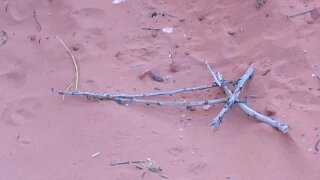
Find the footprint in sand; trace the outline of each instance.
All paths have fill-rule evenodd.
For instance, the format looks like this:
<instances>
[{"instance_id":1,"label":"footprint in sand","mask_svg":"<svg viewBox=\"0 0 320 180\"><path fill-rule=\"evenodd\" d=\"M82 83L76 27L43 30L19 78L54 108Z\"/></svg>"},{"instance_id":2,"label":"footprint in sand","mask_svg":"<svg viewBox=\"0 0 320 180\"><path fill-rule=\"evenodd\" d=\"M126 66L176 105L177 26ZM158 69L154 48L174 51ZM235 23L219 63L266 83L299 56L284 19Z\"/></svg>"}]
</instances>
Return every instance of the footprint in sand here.
<instances>
[{"instance_id":1,"label":"footprint in sand","mask_svg":"<svg viewBox=\"0 0 320 180\"><path fill-rule=\"evenodd\" d=\"M86 8L82 9L73 11L70 13L70 17L74 19L78 25L85 29L90 29L94 28L101 27L101 22L97 19L103 19L104 15L105 15L104 10L96 8Z\"/></svg>"},{"instance_id":2,"label":"footprint in sand","mask_svg":"<svg viewBox=\"0 0 320 180\"><path fill-rule=\"evenodd\" d=\"M203 174L201 173L204 172L208 166L209 165L205 162L198 161L200 162L195 162L190 165L189 168L189 172L190 172L195 175Z\"/></svg>"},{"instance_id":3,"label":"footprint in sand","mask_svg":"<svg viewBox=\"0 0 320 180\"><path fill-rule=\"evenodd\" d=\"M85 9L76 10L71 13L71 17L81 16L83 17L87 16L85 17L93 17L91 18L102 17L104 15L104 11L102 9L94 8L83 8Z\"/></svg>"},{"instance_id":4,"label":"footprint in sand","mask_svg":"<svg viewBox=\"0 0 320 180\"><path fill-rule=\"evenodd\" d=\"M20 22L29 18L33 16L32 6L33 7L34 7L39 3L37 0L33 0L23 1L19 0L21 1L8 1L10 2L9 5L8 12L14 20Z\"/></svg>"},{"instance_id":5,"label":"footprint in sand","mask_svg":"<svg viewBox=\"0 0 320 180\"><path fill-rule=\"evenodd\" d=\"M24 97L26 98L19 99L10 103L6 104L6 106L1 114L1 121L11 126L16 127L26 124L33 117L35 109L39 109L43 106L42 105L39 101L32 97Z\"/></svg>"},{"instance_id":6,"label":"footprint in sand","mask_svg":"<svg viewBox=\"0 0 320 180\"><path fill-rule=\"evenodd\" d=\"M1 84L5 84L8 88L19 88L24 86L26 82L27 78L26 72L22 69L15 69L17 70L12 70L8 72L2 73L0 73L0 82Z\"/></svg>"},{"instance_id":7,"label":"footprint in sand","mask_svg":"<svg viewBox=\"0 0 320 180\"><path fill-rule=\"evenodd\" d=\"M175 157L181 156L183 153L187 151L187 148L182 146L177 145L172 147L167 150L169 154Z\"/></svg>"}]
</instances>

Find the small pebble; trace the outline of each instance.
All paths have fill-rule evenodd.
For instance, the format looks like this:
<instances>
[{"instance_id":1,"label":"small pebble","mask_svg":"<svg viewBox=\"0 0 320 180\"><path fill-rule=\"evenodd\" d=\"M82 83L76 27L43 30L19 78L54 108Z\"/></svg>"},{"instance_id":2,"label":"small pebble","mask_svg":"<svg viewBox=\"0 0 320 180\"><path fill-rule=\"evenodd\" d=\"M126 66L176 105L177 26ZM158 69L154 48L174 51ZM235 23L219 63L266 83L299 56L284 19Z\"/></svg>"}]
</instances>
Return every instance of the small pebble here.
<instances>
[{"instance_id":1,"label":"small pebble","mask_svg":"<svg viewBox=\"0 0 320 180\"><path fill-rule=\"evenodd\" d=\"M204 110L209 110L211 106L212 105L206 105L204 106L203 107Z\"/></svg>"},{"instance_id":2,"label":"small pebble","mask_svg":"<svg viewBox=\"0 0 320 180\"><path fill-rule=\"evenodd\" d=\"M94 158L100 155L100 152L99 152L92 154L91 157Z\"/></svg>"}]
</instances>

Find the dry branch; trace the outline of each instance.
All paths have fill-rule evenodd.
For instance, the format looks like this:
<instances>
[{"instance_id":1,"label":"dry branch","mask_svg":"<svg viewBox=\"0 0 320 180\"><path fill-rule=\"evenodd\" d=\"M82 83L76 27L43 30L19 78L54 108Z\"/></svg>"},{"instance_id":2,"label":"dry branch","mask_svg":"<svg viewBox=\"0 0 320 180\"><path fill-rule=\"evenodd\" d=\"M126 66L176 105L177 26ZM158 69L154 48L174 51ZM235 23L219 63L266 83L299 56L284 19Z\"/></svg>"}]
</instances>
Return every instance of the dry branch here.
<instances>
[{"instance_id":1,"label":"dry branch","mask_svg":"<svg viewBox=\"0 0 320 180\"><path fill-rule=\"evenodd\" d=\"M40 32L42 28L41 25L38 20L36 11L34 9L33 14L34 18L36 25L37 23L37 28L38 32Z\"/></svg>"},{"instance_id":2,"label":"dry branch","mask_svg":"<svg viewBox=\"0 0 320 180\"><path fill-rule=\"evenodd\" d=\"M114 101L120 104L125 104L130 102L149 105L154 104L160 106L184 106L188 108L190 108L196 106L213 105L221 103L224 103L228 101L228 98L224 98L209 100L192 102L184 101L164 101L152 100L148 100L133 98L136 95L128 96L124 96L127 98L124 98L121 94L118 96L114 95L110 96L110 94L98 93L92 93L84 91L58 91L54 89L52 89L52 91L61 95L73 95L84 96L90 99L91 98L95 98L101 100L109 100Z\"/></svg>"},{"instance_id":3,"label":"dry branch","mask_svg":"<svg viewBox=\"0 0 320 180\"><path fill-rule=\"evenodd\" d=\"M116 102L120 104L135 103L145 104L147 105L154 104L160 106L184 106L188 109L192 109L192 107L196 106L213 105L221 103L225 103L225 105L218 115L212 122L211 126L218 128L224 116L232 107L235 103L247 114L264 123L268 124L284 133L288 132L289 128L287 124L281 122L268 117L261 114L257 112L248 106L245 101L240 101L239 96L247 80L252 76L254 71L251 65L240 79L233 81L228 81L224 80L223 76L220 72L215 72L206 61L205 63L211 74L214 79L213 84L194 87L185 88L168 91L153 92L149 93L131 94L117 93L119 94L105 93L95 93L84 91L80 91L76 89L75 91L66 90L64 91L60 91L52 88L52 92L56 93L63 96L66 95L84 96L90 99L92 98L100 100L108 100ZM223 89L227 97L218 99L213 99L209 100L192 102L184 101L165 101L153 100L141 99L141 98L157 96L164 95L171 95L179 93L190 92L194 92L198 90L203 90L215 87L219 87ZM228 84L236 85L235 91L233 92L228 88ZM68 49L60 39L60 41L69 53ZM76 69L76 72L79 72L74 59L73 57ZM70 55L72 58L73 56L71 53Z\"/></svg>"},{"instance_id":4,"label":"dry branch","mask_svg":"<svg viewBox=\"0 0 320 180\"><path fill-rule=\"evenodd\" d=\"M53 89L52 90L52 91L61 95L78 95L85 96L102 100L111 100L114 98L128 98L130 99L135 98L148 97L164 95L170 95L170 96L174 94L186 92L194 92L198 90L203 90L208 89L219 86L215 83L212 83L214 84L198 86L179 89L168 91L163 91L147 93L133 94L128 94L120 93L116 94L106 93L93 93L85 91L77 91L79 90L73 91L66 90L64 91L60 91ZM235 84L239 81L237 80L233 81L226 81L227 83L234 84Z\"/></svg>"},{"instance_id":5,"label":"dry branch","mask_svg":"<svg viewBox=\"0 0 320 180\"><path fill-rule=\"evenodd\" d=\"M248 106L244 103L240 101L235 97L238 97L240 93L243 88L244 83L253 75L253 69L251 65L246 72L241 78L238 83L237 87L234 94L226 85L227 84L221 83L220 87L224 90L225 94L229 97L229 100L219 114L214 120L212 124L214 127L218 127L224 114L225 113L229 110L236 101L238 105L244 112L258 120L271 126L279 130L284 133L288 133L289 129L288 125L279 121L272 119L257 112ZM206 64L210 72L213 76L216 82L216 79L221 82L223 82L223 75L217 72L214 72L211 68L207 61L206 60ZM227 104L230 103L232 104Z\"/></svg>"},{"instance_id":6,"label":"dry branch","mask_svg":"<svg viewBox=\"0 0 320 180\"><path fill-rule=\"evenodd\" d=\"M207 61L205 62L216 83L216 84L220 84L220 86L225 92L229 98L230 99L226 102L224 107L212 122L212 126L217 128L219 127L223 117L224 117L225 113L227 113L232 107L238 100L239 95L243 88L246 81L251 77L253 73L253 69L251 65L246 72L240 79L237 85L235 92L233 93L229 90L227 86L224 82L223 75L219 73L214 71L210 66Z\"/></svg>"},{"instance_id":7,"label":"dry branch","mask_svg":"<svg viewBox=\"0 0 320 180\"><path fill-rule=\"evenodd\" d=\"M128 164L140 163L144 163L147 161L145 160L139 160L137 161L128 161L114 162L110 163L111 166L119 165Z\"/></svg>"},{"instance_id":8,"label":"dry branch","mask_svg":"<svg viewBox=\"0 0 320 180\"><path fill-rule=\"evenodd\" d=\"M194 102L182 101L166 101L150 100L132 99L115 98L114 101L115 101L121 104L128 102L138 103L143 104L148 104L146 105L154 104L160 106L185 106L185 107L190 109L191 108L197 106L214 105L222 103L226 103L228 100L228 98L223 98L211 100L201 101Z\"/></svg>"},{"instance_id":9,"label":"dry branch","mask_svg":"<svg viewBox=\"0 0 320 180\"><path fill-rule=\"evenodd\" d=\"M286 17L291 18L303 15L309 13L310 13L319 9L320 9L320 7L316 7L318 8L313 8L313 9L302 12L295 14L289 15Z\"/></svg>"}]
</instances>

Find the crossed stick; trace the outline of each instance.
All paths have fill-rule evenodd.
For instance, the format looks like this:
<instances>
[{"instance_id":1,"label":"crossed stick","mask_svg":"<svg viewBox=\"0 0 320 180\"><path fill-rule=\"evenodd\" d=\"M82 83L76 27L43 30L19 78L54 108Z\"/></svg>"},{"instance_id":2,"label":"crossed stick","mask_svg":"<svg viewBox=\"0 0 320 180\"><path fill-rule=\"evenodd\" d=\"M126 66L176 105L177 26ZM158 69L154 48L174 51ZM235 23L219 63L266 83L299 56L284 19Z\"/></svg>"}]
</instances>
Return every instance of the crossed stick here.
<instances>
[{"instance_id":1,"label":"crossed stick","mask_svg":"<svg viewBox=\"0 0 320 180\"><path fill-rule=\"evenodd\" d=\"M95 93L84 91L77 90L73 91L60 91L52 88L52 92L57 93L64 96L65 95L84 96L90 99L107 100L114 101L120 104L126 104L131 102L135 103L146 104L148 105L153 104L160 106L185 106L189 111L195 106L213 105L221 103L225 103L224 107L212 122L210 127L217 129L220 125L225 114L231 109L234 104L236 104L248 115L253 117L259 121L268 124L284 133L288 133L289 129L288 125L277 120L268 117L257 112L253 109L248 106L247 102L239 100L239 96L244 87L246 81L252 77L254 71L252 65L250 65L246 72L237 80L232 81L228 81L224 80L223 75L220 73L213 70L206 60L205 63L212 76L214 80L212 84L194 87L185 88L169 91L163 91L147 93L133 94L128 94L120 93L116 94L108 93ZM228 97L217 99L213 99L202 101L193 102L183 101L170 101L148 100L141 98L156 96L167 95L171 95L179 93L188 92L194 92L198 90L202 90L209 89L216 87L220 87L225 93ZM228 84L237 85L233 93L229 88L228 88Z\"/></svg>"},{"instance_id":2,"label":"crossed stick","mask_svg":"<svg viewBox=\"0 0 320 180\"><path fill-rule=\"evenodd\" d=\"M206 65L214 79L214 82L220 86L222 88L229 99L228 100L223 108L214 120L212 121L211 126L218 128L219 127L223 117L232 107L233 104L237 104L246 114L255 118L260 121L268 124L284 133L287 133L289 129L288 125L279 121L273 119L263 115L255 111L246 104L246 102L240 101L238 98L240 94L240 93L243 89L245 82L251 78L253 74L254 70L251 64L245 73L239 80L236 87L235 91L233 92L228 88L226 84L222 74L218 72L215 72L210 66L206 60Z\"/></svg>"}]
</instances>

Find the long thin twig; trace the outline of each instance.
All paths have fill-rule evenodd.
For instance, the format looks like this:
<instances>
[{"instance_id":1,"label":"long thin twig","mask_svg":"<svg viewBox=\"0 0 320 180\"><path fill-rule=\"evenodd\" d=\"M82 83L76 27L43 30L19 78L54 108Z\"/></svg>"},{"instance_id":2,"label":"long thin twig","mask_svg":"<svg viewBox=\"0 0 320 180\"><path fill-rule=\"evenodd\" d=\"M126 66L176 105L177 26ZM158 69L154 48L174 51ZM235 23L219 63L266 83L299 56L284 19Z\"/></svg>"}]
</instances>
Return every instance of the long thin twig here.
<instances>
[{"instance_id":1,"label":"long thin twig","mask_svg":"<svg viewBox=\"0 0 320 180\"><path fill-rule=\"evenodd\" d=\"M303 15L314 11L320 9L320 7L316 7L318 8L314 8L310 10L309 10L294 14L286 16L289 18L291 18Z\"/></svg>"},{"instance_id":2,"label":"long thin twig","mask_svg":"<svg viewBox=\"0 0 320 180\"><path fill-rule=\"evenodd\" d=\"M212 83L214 84L200 86L192 87L185 88L168 91L163 91L147 93L133 94L128 94L120 93L116 94L106 93L93 93L85 91L59 91L55 89L52 89L52 91L61 95L76 95L89 96L93 98L97 98L101 100L110 100L114 98L130 98L128 99L135 98L148 97L164 95L170 95L170 96L174 94L186 92L194 92L198 90L202 90L209 89L214 87L218 87L219 86L215 83ZM233 81L226 81L226 82L231 84L235 84L239 81L237 80Z\"/></svg>"},{"instance_id":3,"label":"long thin twig","mask_svg":"<svg viewBox=\"0 0 320 180\"><path fill-rule=\"evenodd\" d=\"M128 161L114 162L110 163L111 166L119 165L128 164L140 163L144 163L147 161L145 160L138 160L136 161Z\"/></svg>"},{"instance_id":4,"label":"long thin twig","mask_svg":"<svg viewBox=\"0 0 320 180\"><path fill-rule=\"evenodd\" d=\"M197 106L214 105L222 103L226 103L228 100L228 98L223 98L211 100L201 101L194 102L182 101L166 101L150 100L134 99L130 99L116 98L113 100L121 104L128 102L138 103L143 104L148 104L146 105L154 104L160 106L184 106L188 108L191 108Z\"/></svg>"},{"instance_id":5,"label":"long thin twig","mask_svg":"<svg viewBox=\"0 0 320 180\"><path fill-rule=\"evenodd\" d=\"M264 123L268 124L273 127L281 131L281 132L286 133L289 131L289 126L286 124L276 120L272 119L257 112L248 106L244 103L236 99L238 106L247 114ZM252 76L253 70L254 69L250 70L250 66L249 68L238 83L238 87L243 85L246 80L247 79ZM222 88L230 99L231 99L233 94L231 90L223 83L222 84L221 86ZM222 74L218 73L216 73L207 65L211 74L215 74L219 75L215 78L213 79L219 79L223 82L223 78ZM240 92L242 88L241 86L240 90ZM208 64L207 61L206 64ZM241 79L244 78L244 80Z\"/></svg>"},{"instance_id":6,"label":"long thin twig","mask_svg":"<svg viewBox=\"0 0 320 180\"><path fill-rule=\"evenodd\" d=\"M42 28L41 25L38 20L36 11L34 9L33 13L34 19L37 25L37 29L39 33L40 32Z\"/></svg>"},{"instance_id":7,"label":"long thin twig","mask_svg":"<svg viewBox=\"0 0 320 180\"><path fill-rule=\"evenodd\" d=\"M72 52L71 51L66 45L63 41L64 40L60 39L57 35L56 38L62 45L66 50L71 58L73 62L75 70L75 90L78 90L79 75L79 71L77 63L75 58Z\"/></svg>"},{"instance_id":8,"label":"long thin twig","mask_svg":"<svg viewBox=\"0 0 320 180\"><path fill-rule=\"evenodd\" d=\"M192 102L184 101L167 101L149 100L133 98L132 97L128 98L124 98L120 95L121 96L109 96L104 94L85 92L87 91L58 91L54 89L52 89L52 91L61 95L73 95L84 96L88 98L95 98L101 100L109 100L114 101L120 104L123 104L131 102L135 103L144 104L151 105L149 104L154 104L160 106L184 106L188 108L194 107L196 106L213 105L221 103L224 103L228 101L228 98L224 98L209 100Z\"/></svg>"},{"instance_id":9,"label":"long thin twig","mask_svg":"<svg viewBox=\"0 0 320 180\"><path fill-rule=\"evenodd\" d=\"M160 31L162 29L156 28L150 28L142 27L141 29L145 30L149 30Z\"/></svg>"}]
</instances>

